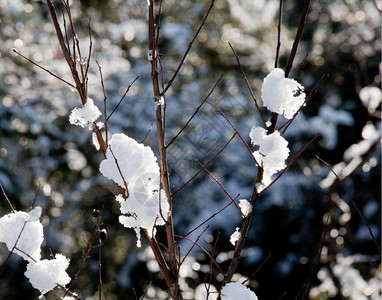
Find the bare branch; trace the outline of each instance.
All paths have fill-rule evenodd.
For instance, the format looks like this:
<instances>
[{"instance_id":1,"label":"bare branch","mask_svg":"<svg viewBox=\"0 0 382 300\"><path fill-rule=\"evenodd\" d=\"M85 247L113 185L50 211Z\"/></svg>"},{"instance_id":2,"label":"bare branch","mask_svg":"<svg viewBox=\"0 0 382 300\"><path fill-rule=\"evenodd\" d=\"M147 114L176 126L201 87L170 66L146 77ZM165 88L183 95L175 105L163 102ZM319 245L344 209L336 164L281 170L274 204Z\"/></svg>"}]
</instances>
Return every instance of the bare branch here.
<instances>
[{"instance_id":1,"label":"bare branch","mask_svg":"<svg viewBox=\"0 0 382 300\"><path fill-rule=\"evenodd\" d=\"M217 154L216 154L210 159L209 159L205 165L205 167L206 167L221 154L228 145L233 139L237 133L235 132L233 135L227 142L220 150ZM173 191L172 196L174 196L179 192L186 186L197 176L203 171L203 168L202 168L197 172L186 182L179 188L174 192Z\"/></svg>"},{"instance_id":2,"label":"bare branch","mask_svg":"<svg viewBox=\"0 0 382 300\"><path fill-rule=\"evenodd\" d=\"M329 169L335 176L338 179L348 198L354 207L357 213L360 217L365 226L368 228L369 233L373 240L379 252L380 253L381 253L381 249L368 223L364 217L362 213L359 209L357 205L351 196L343 181L337 174L329 164L325 161L316 155L316 158L326 165Z\"/></svg>"},{"instance_id":3,"label":"bare branch","mask_svg":"<svg viewBox=\"0 0 382 300\"><path fill-rule=\"evenodd\" d=\"M15 52L18 55L34 65L48 73L54 77L58 79L71 87L75 89L77 87L75 86L58 75L55 74L37 63L23 55L15 49L12 49L14 53Z\"/></svg>"},{"instance_id":4,"label":"bare branch","mask_svg":"<svg viewBox=\"0 0 382 300\"><path fill-rule=\"evenodd\" d=\"M199 111L202 106L208 99L215 89L220 82L224 74L222 74L219 78L218 80L208 94L197 108L193 114L182 128L170 141L166 146L167 149L176 139L184 130L187 127L194 117Z\"/></svg>"},{"instance_id":5,"label":"bare branch","mask_svg":"<svg viewBox=\"0 0 382 300\"><path fill-rule=\"evenodd\" d=\"M292 48L291 52L285 71L285 77L288 77L292 68L294 60L297 50L301 37L305 24L308 13L309 12L310 0L305 0L301 18L300 21L296 35Z\"/></svg>"},{"instance_id":6,"label":"bare branch","mask_svg":"<svg viewBox=\"0 0 382 300\"><path fill-rule=\"evenodd\" d=\"M120 105L129 91L132 85L137 81L140 76L141 75L138 75L127 88L123 95L122 96L118 103L114 108L110 114L107 118L107 122L108 121Z\"/></svg>"},{"instance_id":7,"label":"bare branch","mask_svg":"<svg viewBox=\"0 0 382 300\"><path fill-rule=\"evenodd\" d=\"M228 197L231 201L236 207L243 218L245 217L240 208L233 198L231 196L227 190L224 187L210 171L195 157L194 158L196 161L202 168L219 186Z\"/></svg>"},{"instance_id":8,"label":"bare branch","mask_svg":"<svg viewBox=\"0 0 382 300\"><path fill-rule=\"evenodd\" d=\"M225 115L222 111L210 102L207 100L206 102L214 108L228 123L237 134L244 145L252 158L256 164L256 165L260 167L260 165L257 161L256 159L252 154L252 152L247 143L246 143L241 135L235 127Z\"/></svg>"},{"instance_id":9,"label":"bare branch","mask_svg":"<svg viewBox=\"0 0 382 300\"><path fill-rule=\"evenodd\" d=\"M278 66L280 49L281 45L281 31L282 19L283 5L283 1L285 0L280 0L279 9L278 29L278 33L276 50L275 67L276 69Z\"/></svg>"},{"instance_id":10,"label":"bare branch","mask_svg":"<svg viewBox=\"0 0 382 300\"><path fill-rule=\"evenodd\" d=\"M249 82L244 69L240 61L239 57L230 42L229 45L234 54L236 58L236 60L241 70L241 72L251 96L254 102L258 112L259 113L263 123L266 127L266 122L260 108L257 100L255 97L252 89Z\"/></svg>"},{"instance_id":11,"label":"bare branch","mask_svg":"<svg viewBox=\"0 0 382 300\"><path fill-rule=\"evenodd\" d=\"M189 44L187 49L173 76L168 83L166 87L162 92L161 95L163 96L171 86L174 80L178 74L190 50L193 44L204 25L206 20L210 13L214 4L215 0L212 0L209 8L207 11L201 24L193 38Z\"/></svg>"},{"instance_id":12,"label":"bare branch","mask_svg":"<svg viewBox=\"0 0 382 300\"><path fill-rule=\"evenodd\" d=\"M0 187L2 192L6 199L13 213L17 212L16 211L7 195L1 183L0 182Z\"/></svg>"}]
</instances>

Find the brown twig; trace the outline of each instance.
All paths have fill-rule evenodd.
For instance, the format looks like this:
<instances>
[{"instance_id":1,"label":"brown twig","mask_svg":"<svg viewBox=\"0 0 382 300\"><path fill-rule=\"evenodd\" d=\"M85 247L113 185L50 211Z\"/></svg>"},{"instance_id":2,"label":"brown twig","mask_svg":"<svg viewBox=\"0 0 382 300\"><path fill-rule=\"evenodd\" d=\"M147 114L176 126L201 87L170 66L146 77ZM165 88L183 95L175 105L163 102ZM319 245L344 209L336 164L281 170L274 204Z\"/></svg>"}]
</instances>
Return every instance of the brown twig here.
<instances>
[{"instance_id":1,"label":"brown twig","mask_svg":"<svg viewBox=\"0 0 382 300\"><path fill-rule=\"evenodd\" d=\"M77 88L75 86L58 75L57 75L45 68L39 64L30 59L23 55L15 49L12 49L14 53L15 52L18 55L32 64L43 70L48 73L52 76L63 82L73 88Z\"/></svg>"},{"instance_id":2,"label":"brown twig","mask_svg":"<svg viewBox=\"0 0 382 300\"><path fill-rule=\"evenodd\" d=\"M201 163L195 156L194 158L195 160L208 175L214 180L227 196L236 207L243 218L245 217L237 203L235 201L229 193L219 181L206 167L206 166Z\"/></svg>"},{"instance_id":3,"label":"brown twig","mask_svg":"<svg viewBox=\"0 0 382 300\"><path fill-rule=\"evenodd\" d=\"M16 211L16 210L12 204L5 191L2 184L0 182L0 187L2 192L6 199L13 213L17 212Z\"/></svg>"},{"instance_id":4,"label":"brown twig","mask_svg":"<svg viewBox=\"0 0 382 300\"><path fill-rule=\"evenodd\" d=\"M291 53L289 57L285 71L285 77L288 77L292 68L295 56L296 56L297 50L302 34L305 24L308 13L309 12L310 0L305 0L304 3L302 14L299 24L294 42L292 48Z\"/></svg>"},{"instance_id":5,"label":"brown twig","mask_svg":"<svg viewBox=\"0 0 382 300\"><path fill-rule=\"evenodd\" d=\"M278 33L276 50L275 67L276 68L278 68L279 57L281 44L281 29L282 21L283 5L283 1L285 0L280 0L279 9L278 27Z\"/></svg>"},{"instance_id":6,"label":"brown twig","mask_svg":"<svg viewBox=\"0 0 382 300\"><path fill-rule=\"evenodd\" d=\"M320 79L310 91L303 103L291 119L286 121L278 130L281 131L282 127L283 128L285 129L280 133L282 137L283 136L288 128L297 116L298 114L302 109L313 97L316 94L319 87L319 86L329 78L329 74L323 74Z\"/></svg>"},{"instance_id":7,"label":"brown twig","mask_svg":"<svg viewBox=\"0 0 382 300\"><path fill-rule=\"evenodd\" d=\"M87 100L87 95L86 91L85 84L80 78L77 71L76 66L76 61L75 57L71 57L70 52L67 47L60 27L52 0L46 0L53 24L55 28L57 37L63 54L71 71L73 78L75 82L76 88L81 98L82 104L85 104ZM73 30L73 37L75 34L74 27L71 21L72 32ZM67 12L70 12L69 6L66 3ZM69 21L71 18L69 15ZM75 55L75 53L72 54Z\"/></svg>"},{"instance_id":8,"label":"brown twig","mask_svg":"<svg viewBox=\"0 0 382 300\"><path fill-rule=\"evenodd\" d=\"M297 153L287 165L277 176L271 183L260 192L260 196L261 195L273 185L289 168L297 159L302 153L306 151L309 146L320 136L320 133L318 133Z\"/></svg>"},{"instance_id":9,"label":"brown twig","mask_svg":"<svg viewBox=\"0 0 382 300\"><path fill-rule=\"evenodd\" d=\"M197 242L190 240L192 239L185 237L181 237L191 242L202 250L210 259L210 260L215 266L218 270L219 272L223 273L222 269L220 267L216 261L209 252L200 245L196 243Z\"/></svg>"},{"instance_id":10,"label":"brown twig","mask_svg":"<svg viewBox=\"0 0 382 300\"><path fill-rule=\"evenodd\" d=\"M214 160L225 150L228 145L233 139L236 135L237 134L236 131L233 135L227 142L220 150L218 153L217 153L211 158L206 162L205 167L206 167ZM203 170L203 168L201 168L187 181L180 187L174 192L173 191L172 196L174 196L178 193L184 188L191 182L193 181L195 177L199 175Z\"/></svg>"},{"instance_id":11,"label":"brown twig","mask_svg":"<svg viewBox=\"0 0 382 300\"><path fill-rule=\"evenodd\" d=\"M228 123L234 131L235 131L242 142L250 155L258 167L260 165L252 154L252 152L248 145L245 141L242 136L235 127L224 113L217 107L207 100L206 102L216 110Z\"/></svg>"},{"instance_id":12,"label":"brown twig","mask_svg":"<svg viewBox=\"0 0 382 300\"><path fill-rule=\"evenodd\" d=\"M212 0L209 8L206 13L202 22L198 29L193 38L189 44L187 49L184 54L174 74L170 80L169 81L166 87L160 95L163 96L171 86L174 80L177 76L193 44L200 32L204 25L206 20L210 13L214 4L215 0Z\"/></svg>"},{"instance_id":13,"label":"brown twig","mask_svg":"<svg viewBox=\"0 0 382 300\"><path fill-rule=\"evenodd\" d=\"M104 101L103 99L104 105L104 117L105 139L105 146L108 147L108 127L107 108L107 95L105 89L104 82L103 78L102 69L97 60L96 62L97 66L98 66L100 77L101 84L104 97Z\"/></svg>"},{"instance_id":14,"label":"brown twig","mask_svg":"<svg viewBox=\"0 0 382 300\"><path fill-rule=\"evenodd\" d=\"M229 45L235 56L237 62L239 66L243 77L247 87L254 102L257 110L261 118L264 125L266 126L266 122L260 108L257 100L254 94L247 77L245 72L244 68L241 63L239 57L230 42Z\"/></svg>"},{"instance_id":15,"label":"brown twig","mask_svg":"<svg viewBox=\"0 0 382 300\"><path fill-rule=\"evenodd\" d=\"M196 109L192 115L186 123L181 129L170 141L166 146L167 149L176 139L187 127L192 120L199 111L200 109L203 105L209 98L217 86L220 82L224 75L225 74L222 74L214 85L213 87L204 99Z\"/></svg>"},{"instance_id":16,"label":"brown twig","mask_svg":"<svg viewBox=\"0 0 382 300\"><path fill-rule=\"evenodd\" d=\"M126 90L117 104L113 109L107 118L107 122L109 120L114 113L118 108L122 102L129 91L132 85L137 81L140 76L139 74L130 84L127 88Z\"/></svg>"},{"instance_id":17,"label":"brown twig","mask_svg":"<svg viewBox=\"0 0 382 300\"><path fill-rule=\"evenodd\" d=\"M173 223L172 218L172 214L170 214L165 222L167 242L169 251L168 266L157 243L152 240L150 242L151 247L157 260L168 287L171 296L174 300L182 299L179 283L179 278L178 263L176 257L177 249L175 244ZM169 179L169 175L167 161L167 157L165 145L165 128L161 105L159 105L156 110L156 115L157 135L160 165L161 182L168 202L170 212L172 212L172 198ZM153 87L154 98L157 103L163 95L160 93L158 67L158 58L157 39L155 35L155 17L154 13L155 9L154 4L154 0L149 0L149 18L148 22L149 46L149 51L151 55L151 79Z\"/></svg>"},{"instance_id":18,"label":"brown twig","mask_svg":"<svg viewBox=\"0 0 382 300\"><path fill-rule=\"evenodd\" d=\"M381 250L380 246L375 237L372 231L370 226L359 209L357 205L351 196L343 181L328 163L316 155L316 158L326 165L332 173L333 173L340 183L341 186L345 192L348 198L352 204L355 209L357 213L360 217L365 226L368 228L369 234L373 240L377 248L379 253L381 254Z\"/></svg>"}]
</instances>

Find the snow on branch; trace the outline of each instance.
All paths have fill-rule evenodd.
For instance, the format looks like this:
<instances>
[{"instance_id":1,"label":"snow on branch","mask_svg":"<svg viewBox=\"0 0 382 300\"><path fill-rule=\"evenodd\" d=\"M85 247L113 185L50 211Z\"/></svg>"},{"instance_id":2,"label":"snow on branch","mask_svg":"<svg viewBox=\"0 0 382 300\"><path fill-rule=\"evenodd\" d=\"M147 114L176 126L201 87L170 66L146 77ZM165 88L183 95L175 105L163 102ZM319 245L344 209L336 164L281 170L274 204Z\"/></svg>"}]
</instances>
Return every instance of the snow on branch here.
<instances>
[{"instance_id":1,"label":"snow on branch","mask_svg":"<svg viewBox=\"0 0 382 300\"><path fill-rule=\"evenodd\" d=\"M81 108L77 107L72 110L70 116L69 115L69 120L71 124L80 126L84 128L85 127L89 127L87 128L92 129L92 124L101 114L100 110L94 105L94 101L88 97L87 101Z\"/></svg>"},{"instance_id":2,"label":"snow on branch","mask_svg":"<svg viewBox=\"0 0 382 300\"><path fill-rule=\"evenodd\" d=\"M11 213L0 218L0 241L6 244L9 250L19 255L29 262L25 274L34 288L38 289L42 295L48 292L58 285L64 286L70 282L70 278L65 270L69 267L69 260L63 254L57 254L55 259L50 260L41 260L41 245L43 241L43 227L39 219L42 211L41 207L36 207L28 213L19 211Z\"/></svg>"},{"instance_id":3,"label":"snow on branch","mask_svg":"<svg viewBox=\"0 0 382 300\"><path fill-rule=\"evenodd\" d=\"M238 299L245 300L258 300L258 298L254 292L252 291L247 287L239 282L231 282L229 283L228 283L222 288L221 293L221 299L224 300L234 300Z\"/></svg>"},{"instance_id":4,"label":"snow on branch","mask_svg":"<svg viewBox=\"0 0 382 300\"><path fill-rule=\"evenodd\" d=\"M160 187L160 172L157 160L151 148L139 143L133 139L124 134L114 134L109 142L109 148L106 154L106 159L101 162L100 167L100 172L106 177L112 180L124 189L127 184L129 192L129 197L126 201L122 195L118 195L116 199L121 205L121 213L123 214L119 219L120 223L126 227L133 228L136 232L138 240L137 245L140 246L140 239L139 228L147 229L150 233L155 225L164 225L166 221L162 218L167 218L169 211L169 207L165 193Z\"/></svg>"},{"instance_id":5,"label":"snow on branch","mask_svg":"<svg viewBox=\"0 0 382 300\"><path fill-rule=\"evenodd\" d=\"M289 119L293 118L294 115L304 103L306 96L304 92L304 87L294 79L285 78L285 74L283 70L279 68L275 68L264 79L261 91L264 105L266 107L271 111L278 114L282 115L286 118Z\"/></svg>"},{"instance_id":6,"label":"snow on branch","mask_svg":"<svg viewBox=\"0 0 382 300\"><path fill-rule=\"evenodd\" d=\"M271 183L271 176L281 170L285 168L285 162L289 155L290 151L288 147L288 142L282 137L278 131L276 131L271 134L267 135L267 131L263 128L254 126L249 135L251 139L252 144L256 147L259 149L255 151L254 150L253 155L256 159L262 166L264 170L263 179L263 185L267 186L267 185Z\"/></svg>"}]
</instances>

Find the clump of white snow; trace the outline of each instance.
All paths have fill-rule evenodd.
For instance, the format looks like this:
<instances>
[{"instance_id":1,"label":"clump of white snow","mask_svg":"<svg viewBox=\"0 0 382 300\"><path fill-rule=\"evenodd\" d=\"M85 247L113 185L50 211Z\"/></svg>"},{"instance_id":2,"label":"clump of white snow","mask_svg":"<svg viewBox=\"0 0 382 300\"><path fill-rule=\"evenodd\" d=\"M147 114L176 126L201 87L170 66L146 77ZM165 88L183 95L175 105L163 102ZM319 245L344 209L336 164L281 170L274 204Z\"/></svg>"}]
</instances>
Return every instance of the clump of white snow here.
<instances>
[{"instance_id":1,"label":"clump of white snow","mask_svg":"<svg viewBox=\"0 0 382 300\"><path fill-rule=\"evenodd\" d=\"M138 240L137 245L140 246L140 237L139 228L147 229L150 235L155 225L164 225L165 221L164 218L167 218L169 213L169 206L163 189L160 189L160 173L156 158L151 148L137 142L133 139L123 134L114 134L109 142L110 149L106 152L106 159L101 162L100 167L101 173L106 177L112 180L122 187L128 187L129 197L126 201L122 195L118 195L116 199L121 205L121 211L123 215L119 218L120 223L126 227L133 228L136 232Z\"/></svg>"},{"instance_id":2,"label":"clump of white snow","mask_svg":"<svg viewBox=\"0 0 382 300\"><path fill-rule=\"evenodd\" d=\"M69 265L69 260L65 256L61 254L57 254L55 259L49 260L42 260L35 263L29 263L25 275L33 286L34 287L39 290L41 294L44 294L51 290L58 284L64 286L70 282L70 278L65 271Z\"/></svg>"},{"instance_id":3,"label":"clump of white snow","mask_svg":"<svg viewBox=\"0 0 382 300\"><path fill-rule=\"evenodd\" d=\"M57 254L55 259L51 260L41 260L41 245L43 241L43 227L39 220L42 211L41 207L36 207L28 213L24 212L14 212L0 218L0 241L5 243L10 251L13 251L28 261L27 270L24 274L29 280L33 287L40 290L41 294L45 294L59 284L64 286L70 282L70 278L66 272L70 260L61 254Z\"/></svg>"},{"instance_id":4,"label":"clump of white snow","mask_svg":"<svg viewBox=\"0 0 382 300\"><path fill-rule=\"evenodd\" d=\"M36 207L28 213L19 211L15 213L11 213L0 218L0 241L6 244L7 248L11 251L16 244L14 252L30 262L37 261L41 259L41 252L40 248L43 241L43 226L38 220L41 214L41 207Z\"/></svg>"},{"instance_id":5,"label":"clump of white snow","mask_svg":"<svg viewBox=\"0 0 382 300\"><path fill-rule=\"evenodd\" d=\"M271 134L267 135L266 129L259 127L254 126L249 135L251 139L252 144L258 148L258 150L253 152L253 155L260 165L261 164L264 169L263 180L263 186L268 186L271 182L271 176L281 170L285 168L285 162L289 155L288 142L282 137L278 131L276 131Z\"/></svg>"},{"instance_id":6,"label":"clump of white snow","mask_svg":"<svg viewBox=\"0 0 382 300\"><path fill-rule=\"evenodd\" d=\"M240 230L239 227L236 227L236 229L234 233L230 236L230 241L233 246L235 246L236 243L241 236L241 234L239 230Z\"/></svg>"},{"instance_id":7,"label":"clump of white snow","mask_svg":"<svg viewBox=\"0 0 382 300\"><path fill-rule=\"evenodd\" d=\"M246 218L251 212L253 207L252 206L248 200L244 199L240 199L238 204L241 210L241 211Z\"/></svg>"},{"instance_id":8,"label":"clump of white snow","mask_svg":"<svg viewBox=\"0 0 382 300\"><path fill-rule=\"evenodd\" d=\"M122 187L125 187L125 182L127 183L134 182L135 178L144 174L159 174L159 167L157 163L157 160L151 148L137 142L133 139L124 134L113 134L109 142L109 148L106 154L106 159L101 162L100 167L100 172L106 177L112 180ZM146 178L145 181L150 182L150 178ZM116 158L118 165L118 167L115 161ZM157 187L159 187L159 183Z\"/></svg>"},{"instance_id":9,"label":"clump of white snow","mask_svg":"<svg viewBox=\"0 0 382 300\"><path fill-rule=\"evenodd\" d=\"M221 293L221 299L224 300L238 300L236 299L245 300L258 300L258 298L255 293L248 288L244 285L239 282L232 282L227 284L222 288Z\"/></svg>"},{"instance_id":10,"label":"clump of white snow","mask_svg":"<svg viewBox=\"0 0 382 300\"><path fill-rule=\"evenodd\" d=\"M70 116L69 115L69 120L71 124L76 125L83 127L87 127L90 129L92 128L92 124L101 114L100 110L94 105L94 101L90 98L88 98L87 101L81 108L77 107L72 110Z\"/></svg>"},{"instance_id":11,"label":"clump of white snow","mask_svg":"<svg viewBox=\"0 0 382 300\"><path fill-rule=\"evenodd\" d=\"M291 119L294 115L304 103L306 96L304 92L304 87L294 79L285 78L285 72L279 68L275 68L264 79L261 91L264 106L268 108L271 111L283 115L286 119Z\"/></svg>"}]
</instances>

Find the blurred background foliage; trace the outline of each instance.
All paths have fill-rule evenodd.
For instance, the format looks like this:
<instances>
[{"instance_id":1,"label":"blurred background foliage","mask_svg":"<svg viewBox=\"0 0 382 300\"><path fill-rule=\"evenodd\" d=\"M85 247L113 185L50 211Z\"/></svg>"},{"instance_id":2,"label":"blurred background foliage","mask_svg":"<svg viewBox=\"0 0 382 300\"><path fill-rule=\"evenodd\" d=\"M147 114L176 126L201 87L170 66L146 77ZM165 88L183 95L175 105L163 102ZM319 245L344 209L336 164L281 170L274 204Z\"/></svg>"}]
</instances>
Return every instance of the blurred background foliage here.
<instances>
[{"instance_id":1,"label":"blurred background foliage","mask_svg":"<svg viewBox=\"0 0 382 300\"><path fill-rule=\"evenodd\" d=\"M272 187L258 203L242 261L234 280L240 280L252 276L249 285L261 299L296 299L301 295L319 246L326 216L331 215L320 259L312 279L311 299L381 299L381 266L378 251L365 226L341 187L315 155L319 156L335 168L379 241L381 180L380 173L381 32L380 23L381 1L313 0L292 74L309 92L323 74L331 74L285 134L291 149L290 160L319 131L321 136ZM43 257L59 252L71 258L69 273L71 277L77 272L86 244L94 230L93 208L102 208L103 226L110 236L103 249L103 291L105 299L136 299L144 295L145 299L166 299L165 287L155 261L146 244L137 249L134 233L118 224L119 206L114 199L117 188L99 174L98 167L102 157L91 144L91 131L68 124L68 114L81 103L75 92L53 77L14 54L14 48L44 67L68 80L70 73L60 51L45 3L41 1L0 0L0 182L17 210L28 210L37 192L37 204L43 208L42 220L45 230ZM222 74L223 79L210 98L229 118L248 143L251 126L262 124L228 42L237 51L255 95L259 101L262 79L274 68L279 1L217 0L182 69L167 95L167 142L179 131ZM111 111L136 76L140 76L108 124L111 133L123 132L156 150L155 112L147 53L147 1L139 0L71 1L72 12L83 53L87 53L89 46L89 17L93 47L89 79L89 95L102 111L103 95L96 60L101 65L107 94L107 110ZM173 192L182 186L198 169L194 156L204 163L220 150L233 134L233 130L212 107L204 105L191 123L168 149ZM209 6L207 1L170 1L163 2L159 46L166 84L170 79ZM207 174L202 174L175 196L174 218L177 235L184 235L230 202L226 195ZM239 139L235 138L209 168L233 197L249 198L256 175L256 167ZM198 242L207 250L215 252L217 262L225 269L233 250L229 237L241 220L235 208L230 207L212 219ZM196 246L181 268L181 284L186 299L203 299L204 282L209 282L210 260ZM25 263L14 254L0 278L0 299L37 299L38 295L24 276ZM300 17L303 0L284 2L281 44L280 67L285 67ZM95 250L72 288L84 299L98 299L98 255ZM219 289L222 277L213 269L212 284ZM11 211L3 196L0 205L1 216ZM57 290L46 295L45 299L57 299L63 294ZM184 255L192 243L182 240L179 245ZM7 249L0 245L0 265L8 255ZM188 237L195 240L206 228L206 224ZM57 11L61 12L62 4L56 2ZM280 118L280 126L287 120Z\"/></svg>"}]
</instances>

